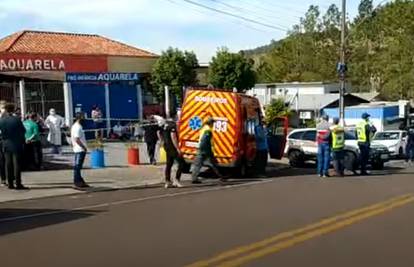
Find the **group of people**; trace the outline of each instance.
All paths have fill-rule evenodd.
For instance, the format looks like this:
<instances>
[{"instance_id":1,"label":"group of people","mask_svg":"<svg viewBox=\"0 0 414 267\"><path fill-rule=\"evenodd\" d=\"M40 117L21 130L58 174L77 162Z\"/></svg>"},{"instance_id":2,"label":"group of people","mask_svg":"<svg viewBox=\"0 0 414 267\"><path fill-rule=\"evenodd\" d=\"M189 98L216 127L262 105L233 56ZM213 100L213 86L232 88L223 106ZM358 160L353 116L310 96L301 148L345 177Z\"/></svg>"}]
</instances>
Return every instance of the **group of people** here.
<instances>
[{"instance_id":1,"label":"group of people","mask_svg":"<svg viewBox=\"0 0 414 267\"><path fill-rule=\"evenodd\" d=\"M15 105L2 102L0 104L0 167L1 185L6 186L10 189L15 189L19 190L27 188L22 183L21 174L22 170L28 169L39 170L42 168L43 158L41 136L44 126L49 129L48 140L52 146L54 151L58 152L62 143L61 138L61 129L64 124L63 118L56 114L54 109L50 109L50 114L44 122L43 122L36 112L31 112L26 115L23 121L20 113L16 112Z\"/></svg>"},{"instance_id":2,"label":"group of people","mask_svg":"<svg viewBox=\"0 0 414 267\"><path fill-rule=\"evenodd\" d=\"M155 153L158 140L166 153L165 182L165 188L176 187L182 187L180 181L183 170L187 166L179 147L176 122L172 120L166 120L159 116L152 116L148 118L148 122L144 127L144 140L147 146L147 150L151 164L156 164ZM210 117L206 119L203 126L200 131L199 144L195 158L191 167L191 179L193 184L199 184L203 182L199 179L202 167L208 167L219 179L220 183L226 182L226 177L219 171L214 153L213 134L214 119ZM255 171L260 177L264 177L268 158L268 146L267 142L266 131L263 125L262 118L258 118L255 129L256 145L256 154ZM171 178L172 167L176 162L177 168L174 179Z\"/></svg>"},{"instance_id":3,"label":"group of people","mask_svg":"<svg viewBox=\"0 0 414 267\"><path fill-rule=\"evenodd\" d=\"M322 115L322 121L317 126L317 135L316 139L318 145L317 164L317 172L320 177L329 177L329 169L332 158L334 168L337 176L343 177L345 169L344 163L345 129L340 124L339 118L333 118L333 125L329 124L329 115ZM363 113L361 119L356 128L356 132L360 154L359 162L360 166L360 176L368 175L367 166L369 161L371 140L376 131L376 127L369 122L370 115L367 113ZM355 174L357 174L356 170L352 167L351 171Z\"/></svg>"},{"instance_id":4,"label":"group of people","mask_svg":"<svg viewBox=\"0 0 414 267\"><path fill-rule=\"evenodd\" d=\"M165 183L165 188L175 187L179 188L183 186L180 182L181 175L185 167L186 163L179 148L176 124L174 121L163 120L159 121L160 128L158 132L158 135L162 145L166 152ZM213 150L213 132L214 118L208 118L205 123L200 133L198 150L192 167L192 171L191 175L193 184L198 184L202 183L199 177L201 170L203 166L210 168L220 180L218 181L223 182L227 179L220 173L217 167L216 161ZM174 180L171 179L171 171L175 161L178 166Z\"/></svg>"}]
</instances>

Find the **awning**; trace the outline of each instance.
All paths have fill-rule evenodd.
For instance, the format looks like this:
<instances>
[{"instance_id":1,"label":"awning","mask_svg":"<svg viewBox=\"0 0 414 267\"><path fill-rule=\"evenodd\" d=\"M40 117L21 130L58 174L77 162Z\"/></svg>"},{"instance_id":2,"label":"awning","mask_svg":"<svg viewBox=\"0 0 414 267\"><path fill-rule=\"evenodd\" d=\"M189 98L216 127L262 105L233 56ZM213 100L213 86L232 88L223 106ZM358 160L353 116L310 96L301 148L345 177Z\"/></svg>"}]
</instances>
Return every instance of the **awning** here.
<instances>
[{"instance_id":1,"label":"awning","mask_svg":"<svg viewBox=\"0 0 414 267\"><path fill-rule=\"evenodd\" d=\"M33 71L29 72L26 71L22 72L0 72L1 75L20 78L35 79L43 80L58 81L65 81L65 72L43 71Z\"/></svg>"}]
</instances>

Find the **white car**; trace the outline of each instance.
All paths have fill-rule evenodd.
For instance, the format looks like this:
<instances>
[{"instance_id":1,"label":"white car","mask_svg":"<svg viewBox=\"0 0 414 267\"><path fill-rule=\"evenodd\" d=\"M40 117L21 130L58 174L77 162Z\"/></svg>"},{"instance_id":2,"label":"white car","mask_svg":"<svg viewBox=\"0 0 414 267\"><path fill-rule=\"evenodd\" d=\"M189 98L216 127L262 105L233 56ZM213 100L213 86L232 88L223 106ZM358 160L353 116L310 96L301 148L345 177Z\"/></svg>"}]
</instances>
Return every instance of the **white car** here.
<instances>
[{"instance_id":1,"label":"white car","mask_svg":"<svg viewBox=\"0 0 414 267\"><path fill-rule=\"evenodd\" d=\"M304 129L299 129L293 130L288 136L285 151L285 155L289 160L290 165L294 167L302 167L307 160L315 161L317 157L317 153L318 147L316 141L317 132L315 128L308 128ZM354 131L350 130L345 130L345 145L344 149L345 155L345 165L348 170L353 170L357 168L360 153L356 136ZM389 161L390 157L388 149L383 144L372 144L370 152L370 164L375 169L383 169L385 162Z\"/></svg>"},{"instance_id":2,"label":"white car","mask_svg":"<svg viewBox=\"0 0 414 267\"><path fill-rule=\"evenodd\" d=\"M383 145L387 147L392 157L398 157L402 158L405 154L405 151L407 139L407 133L406 131L398 130L388 130L390 131L377 132L374 137L372 143L373 144L379 144Z\"/></svg>"}]
</instances>

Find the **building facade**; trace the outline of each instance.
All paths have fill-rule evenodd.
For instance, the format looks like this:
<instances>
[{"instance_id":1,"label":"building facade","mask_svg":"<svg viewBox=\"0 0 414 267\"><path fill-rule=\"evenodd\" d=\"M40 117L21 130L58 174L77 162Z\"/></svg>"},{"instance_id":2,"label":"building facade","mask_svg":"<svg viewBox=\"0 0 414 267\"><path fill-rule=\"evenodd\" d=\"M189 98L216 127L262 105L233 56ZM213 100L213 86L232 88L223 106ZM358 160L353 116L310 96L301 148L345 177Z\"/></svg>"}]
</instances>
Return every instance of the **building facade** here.
<instances>
[{"instance_id":1,"label":"building facade","mask_svg":"<svg viewBox=\"0 0 414 267\"><path fill-rule=\"evenodd\" d=\"M339 94L339 90L340 86L339 83L310 82L295 82L291 83L274 83L256 84L254 88L250 90L249 94L254 95L258 98L262 105L268 105L272 99L281 98L289 100L301 95L311 95L315 96L329 94ZM352 91L349 85L346 85L347 91L348 92Z\"/></svg>"},{"instance_id":2,"label":"building facade","mask_svg":"<svg viewBox=\"0 0 414 267\"><path fill-rule=\"evenodd\" d=\"M6 37L0 40L0 99L14 103L20 107L22 115L30 111L34 111L46 117L49 108L55 108L60 114L64 116L68 125L72 123L74 112L81 111L89 116L93 106L98 106L102 110L104 118L109 128L117 120L140 119L143 115L143 104L145 100L145 84L153 65L158 58L156 54L97 35L33 31L22 31Z\"/></svg>"}]
</instances>

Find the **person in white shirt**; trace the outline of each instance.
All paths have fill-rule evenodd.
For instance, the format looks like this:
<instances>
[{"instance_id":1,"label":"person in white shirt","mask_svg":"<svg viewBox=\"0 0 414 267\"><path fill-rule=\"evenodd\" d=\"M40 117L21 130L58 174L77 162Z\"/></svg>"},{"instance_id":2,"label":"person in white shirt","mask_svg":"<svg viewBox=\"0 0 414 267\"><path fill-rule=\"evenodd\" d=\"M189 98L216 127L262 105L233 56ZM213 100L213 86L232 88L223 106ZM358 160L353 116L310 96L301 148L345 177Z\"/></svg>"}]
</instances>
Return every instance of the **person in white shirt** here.
<instances>
[{"instance_id":1,"label":"person in white shirt","mask_svg":"<svg viewBox=\"0 0 414 267\"><path fill-rule=\"evenodd\" d=\"M96 139L100 139L103 138L103 129L104 127L102 117L103 117L102 112L98 106L96 105L94 105L91 112L91 117L93 121L95 130L95 137Z\"/></svg>"},{"instance_id":2,"label":"person in white shirt","mask_svg":"<svg viewBox=\"0 0 414 267\"><path fill-rule=\"evenodd\" d=\"M45 119L45 124L49 130L48 136L47 138L48 142L52 145L53 149L53 153L56 154L60 153L60 148L62 144L62 132L61 130L64 126L64 118L57 114L56 113L55 109L51 108L49 112L49 116Z\"/></svg>"},{"instance_id":3,"label":"person in white shirt","mask_svg":"<svg viewBox=\"0 0 414 267\"><path fill-rule=\"evenodd\" d=\"M81 174L81 170L82 170L87 151L87 145L84 131L82 125L84 121L84 113L76 113L76 120L71 129L71 142L73 147L73 151L75 155L74 166L74 182L75 188L80 188L78 189L89 187L89 186L84 180Z\"/></svg>"},{"instance_id":4,"label":"person in white shirt","mask_svg":"<svg viewBox=\"0 0 414 267\"><path fill-rule=\"evenodd\" d=\"M123 126L122 126L120 121L118 121L118 122L113 128L114 135L115 134L119 137L117 138L121 138L123 134L123 130L124 130Z\"/></svg>"}]
</instances>

